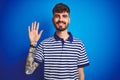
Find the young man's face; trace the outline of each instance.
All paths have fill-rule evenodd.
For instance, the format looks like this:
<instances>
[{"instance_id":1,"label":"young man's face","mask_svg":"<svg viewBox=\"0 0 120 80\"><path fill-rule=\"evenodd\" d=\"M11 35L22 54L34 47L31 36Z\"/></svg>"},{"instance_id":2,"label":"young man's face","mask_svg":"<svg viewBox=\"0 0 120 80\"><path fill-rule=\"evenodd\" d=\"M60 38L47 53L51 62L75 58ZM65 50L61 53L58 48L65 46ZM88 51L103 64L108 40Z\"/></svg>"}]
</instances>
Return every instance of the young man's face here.
<instances>
[{"instance_id":1,"label":"young man's face","mask_svg":"<svg viewBox=\"0 0 120 80\"><path fill-rule=\"evenodd\" d=\"M67 12L63 12L61 13L54 13L53 20L54 25L57 31L63 31L67 29L68 25L70 22L69 14Z\"/></svg>"}]
</instances>

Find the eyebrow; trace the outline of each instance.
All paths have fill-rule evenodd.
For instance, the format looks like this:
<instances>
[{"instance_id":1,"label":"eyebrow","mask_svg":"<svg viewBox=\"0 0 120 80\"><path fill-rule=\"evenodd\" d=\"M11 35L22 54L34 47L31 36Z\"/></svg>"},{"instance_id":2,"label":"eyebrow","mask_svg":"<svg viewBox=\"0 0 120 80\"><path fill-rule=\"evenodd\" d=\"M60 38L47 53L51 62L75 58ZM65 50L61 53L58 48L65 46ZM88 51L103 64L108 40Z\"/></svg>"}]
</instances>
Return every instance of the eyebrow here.
<instances>
[{"instance_id":1,"label":"eyebrow","mask_svg":"<svg viewBox=\"0 0 120 80\"><path fill-rule=\"evenodd\" d=\"M63 14L62 16L69 16L67 14ZM54 14L54 16L59 16L59 14Z\"/></svg>"}]
</instances>

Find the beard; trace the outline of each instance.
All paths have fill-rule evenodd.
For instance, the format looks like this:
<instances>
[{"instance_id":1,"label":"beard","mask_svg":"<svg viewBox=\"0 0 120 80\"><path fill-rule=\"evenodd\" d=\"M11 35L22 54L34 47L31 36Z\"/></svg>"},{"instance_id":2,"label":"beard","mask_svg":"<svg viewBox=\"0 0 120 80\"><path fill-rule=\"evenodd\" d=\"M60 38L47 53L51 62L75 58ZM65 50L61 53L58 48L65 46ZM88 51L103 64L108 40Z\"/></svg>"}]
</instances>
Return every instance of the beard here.
<instances>
[{"instance_id":1,"label":"beard","mask_svg":"<svg viewBox=\"0 0 120 80\"><path fill-rule=\"evenodd\" d=\"M57 23L56 21L56 24L54 24L57 31L63 31L67 29L68 28L68 24L66 24L66 23L62 21L58 21ZM58 26L56 25L60 23L62 23L66 26L65 27L61 26L57 27Z\"/></svg>"},{"instance_id":2,"label":"beard","mask_svg":"<svg viewBox=\"0 0 120 80\"><path fill-rule=\"evenodd\" d=\"M61 31L63 31L67 29L68 27L69 26L65 26L64 28L61 26L60 25L58 29L56 26L56 30Z\"/></svg>"}]
</instances>

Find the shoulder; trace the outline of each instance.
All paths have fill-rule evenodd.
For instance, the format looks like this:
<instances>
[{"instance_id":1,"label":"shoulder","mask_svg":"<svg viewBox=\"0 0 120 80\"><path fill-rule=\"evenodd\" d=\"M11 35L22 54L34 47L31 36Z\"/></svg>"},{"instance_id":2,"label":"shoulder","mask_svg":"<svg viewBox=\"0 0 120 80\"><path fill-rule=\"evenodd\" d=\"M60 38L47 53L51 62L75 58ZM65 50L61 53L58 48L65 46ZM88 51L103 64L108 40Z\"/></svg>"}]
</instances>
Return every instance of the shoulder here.
<instances>
[{"instance_id":1,"label":"shoulder","mask_svg":"<svg viewBox=\"0 0 120 80\"><path fill-rule=\"evenodd\" d=\"M73 42L77 43L81 43L82 45L83 41L81 39L74 37L73 37Z\"/></svg>"},{"instance_id":2,"label":"shoulder","mask_svg":"<svg viewBox=\"0 0 120 80\"><path fill-rule=\"evenodd\" d=\"M51 43L55 40L53 35L52 37L51 35L51 37L45 39L38 44L38 47L43 47L43 46Z\"/></svg>"},{"instance_id":3,"label":"shoulder","mask_svg":"<svg viewBox=\"0 0 120 80\"><path fill-rule=\"evenodd\" d=\"M80 47L85 47L84 44L84 43L81 39L74 37L73 38L73 42L71 43L75 44Z\"/></svg>"},{"instance_id":4,"label":"shoulder","mask_svg":"<svg viewBox=\"0 0 120 80\"><path fill-rule=\"evenodd\" d=\"M53 38L55 37L53 36L50 37L45 39L40 43L42 44L52 42L56 39Z\"/></svg>"}]
</instances>

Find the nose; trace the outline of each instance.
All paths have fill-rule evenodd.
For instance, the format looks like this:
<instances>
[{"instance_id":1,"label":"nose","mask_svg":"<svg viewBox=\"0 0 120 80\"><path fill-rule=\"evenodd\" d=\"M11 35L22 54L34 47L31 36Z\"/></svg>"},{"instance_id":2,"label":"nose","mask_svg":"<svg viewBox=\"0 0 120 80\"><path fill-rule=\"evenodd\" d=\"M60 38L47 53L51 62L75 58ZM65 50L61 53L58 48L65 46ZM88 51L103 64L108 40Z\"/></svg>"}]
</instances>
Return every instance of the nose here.
<instances>
[{"instance_id":1,"label":"nose","mask_svg":"<svg viewBox=\"0 0 120 80\"><path fill-rule=\"evenodd\" d=\"M59 18L59 21L62 21L63 19L63 17L61 15Z\"/></svg>"}]
</instances>

